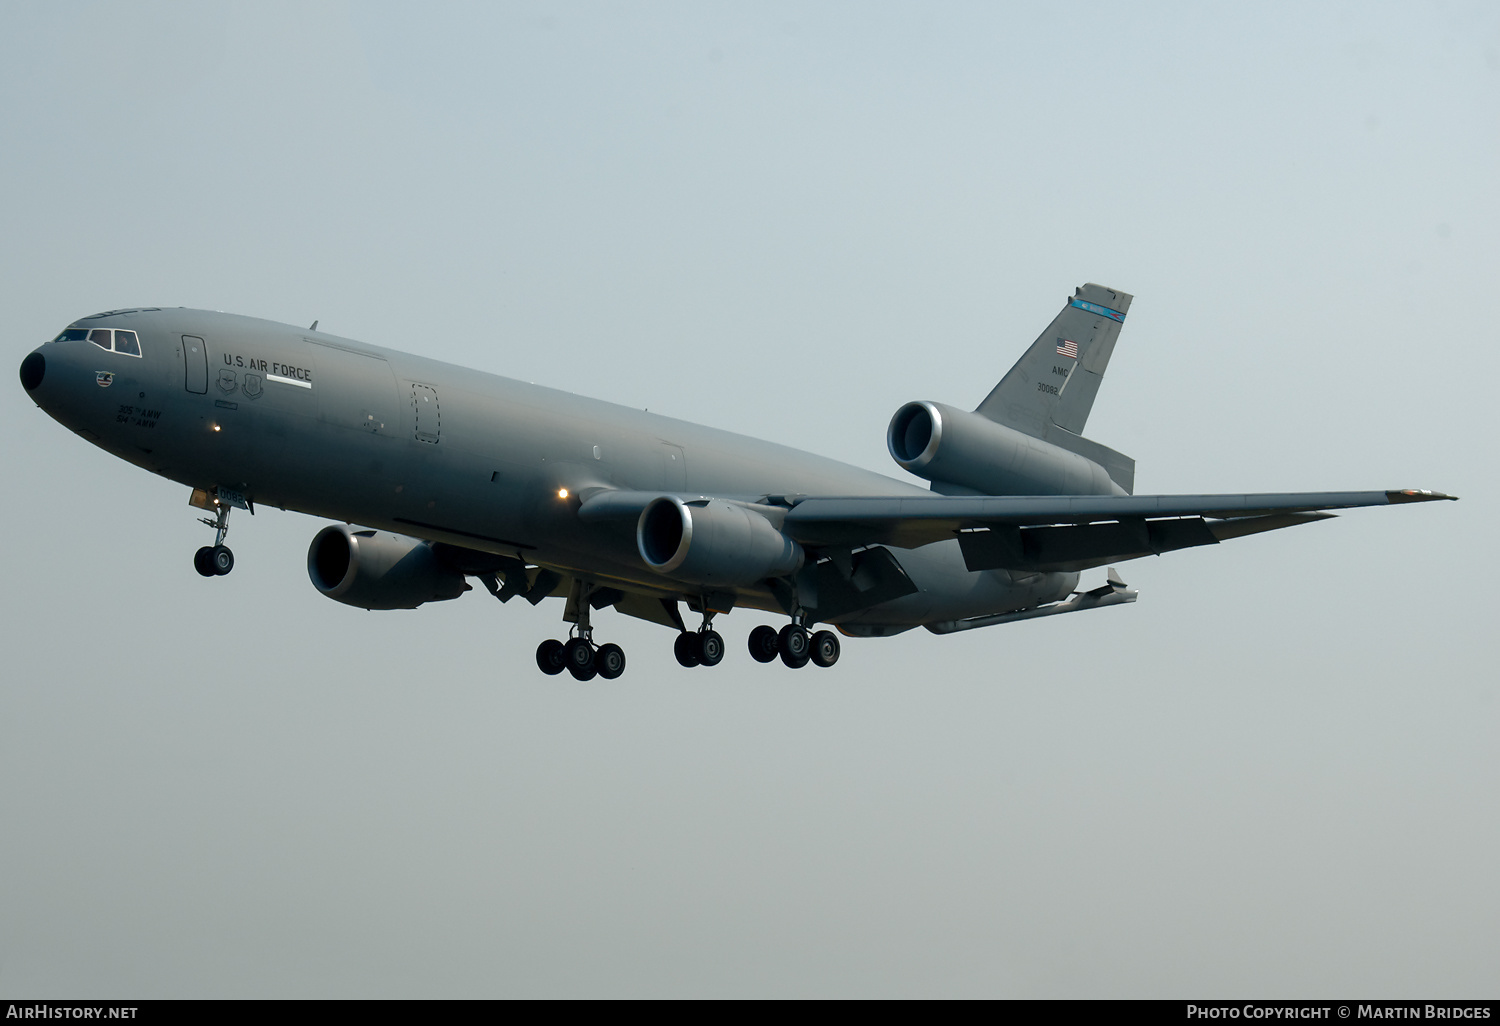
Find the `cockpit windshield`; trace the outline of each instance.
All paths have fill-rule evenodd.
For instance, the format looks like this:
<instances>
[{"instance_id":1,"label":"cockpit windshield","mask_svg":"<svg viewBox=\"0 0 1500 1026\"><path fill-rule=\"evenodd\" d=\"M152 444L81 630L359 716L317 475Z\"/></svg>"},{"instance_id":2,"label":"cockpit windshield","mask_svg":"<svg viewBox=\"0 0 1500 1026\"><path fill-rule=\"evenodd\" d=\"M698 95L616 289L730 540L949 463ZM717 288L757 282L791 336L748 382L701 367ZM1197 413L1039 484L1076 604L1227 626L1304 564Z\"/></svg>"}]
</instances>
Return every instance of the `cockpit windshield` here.
<instances>
[{"instance_id":1,"label":"cockpit windshield","mask_svg":"<svg viewBox=\"0 0 1500 1026\"><path fill-rule=\"evenodd\" d=\"M93 329L68 328L63 330L52 342L58 342L87 340L105 350L136 357L142 356L138 335L134 330L105 328Z\"/></svg>"}]
</instances>

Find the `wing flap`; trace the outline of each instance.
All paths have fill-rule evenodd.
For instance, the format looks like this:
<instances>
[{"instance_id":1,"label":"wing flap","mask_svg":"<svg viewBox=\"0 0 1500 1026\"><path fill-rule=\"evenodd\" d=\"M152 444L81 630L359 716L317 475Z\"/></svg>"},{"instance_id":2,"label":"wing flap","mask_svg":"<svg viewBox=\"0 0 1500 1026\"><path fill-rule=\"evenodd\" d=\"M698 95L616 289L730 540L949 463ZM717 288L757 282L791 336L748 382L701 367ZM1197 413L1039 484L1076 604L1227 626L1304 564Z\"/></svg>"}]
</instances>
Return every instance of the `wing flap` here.
<instances>
[{"instance_id":1,"label":"wing flap","mask_svg":"<svg viewBox=\"0 0 1500 1026\"><path fill-rule=\"evenodd\" d=\"M958 539L969 571L1000 569L1046 572L1074 572L1146 556L1217 543L1224 540L1331 518L1329 513L1294 513L1211 521L1198 517L1157 520L1136 519L1080 525L1018 528L1008 525L959 532Z\"/></svg>"}]
</instances>

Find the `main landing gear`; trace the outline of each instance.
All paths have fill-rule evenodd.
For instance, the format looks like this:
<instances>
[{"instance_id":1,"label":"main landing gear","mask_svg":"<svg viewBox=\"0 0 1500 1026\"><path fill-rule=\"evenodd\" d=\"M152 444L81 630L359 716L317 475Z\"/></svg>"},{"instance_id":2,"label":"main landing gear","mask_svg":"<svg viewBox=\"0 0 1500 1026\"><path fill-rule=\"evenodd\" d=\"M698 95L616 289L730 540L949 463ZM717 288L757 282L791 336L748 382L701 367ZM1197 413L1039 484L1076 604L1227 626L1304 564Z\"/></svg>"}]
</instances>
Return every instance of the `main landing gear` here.
<instances>
[{"instance_id":1,"label":"main landing gear","mask_svg":"<svg viewBox=\"0 0 1500 1026\"><path fill-rule=\"evenodd\" d=\"M837 634L824 630L809 634L799 619L778 631L767 625L760 625L752 631L749 638L749 652L757 662L769 663L780 657L783 664L791 668L800 668L811 662L820 667L832 667L837 661L842 650Z\"/></svg>"},{"instance_id":2,"label":"main landing gear","mask_svg":"<svg viewBox=\"0 0 1500 1026\"><path fill-rule=\"evenodd\" d=\"M200 522L214 528L216 532L215 543L211 546L202 546L194 555L194 566L199 574L205 577L221 576L230 573L234 565L234 557L232 551L222 543L227 535L230 511L232 507L226 502L215 500L217 507L215 518L200 518Z\"/></svg>"},{"instance_id":3,"label":"main landing gear","mask_svg":"<svg viewBox=\"0 0 1500 1026\"><path fill-rule=\"evenodd\" d=\"M545 674L554 675L567 669L577 680L585 681L597 676L610 680L618 678L624 671L626 662L624 653L620 646L610 643L595 647L590 637L576 634L565 643L555 639L549 639L541 643L536 652L537 665Z\"/></svg>"},{"instance_id":4,"label":"main landing gear","mask_svg":"<svg viewBox=\"0 0 1500 1026\"><path fill-rule=\"evenodd\" d=\"M711 667L719 664L725 655L725 643L721 635L710 626L714 615L710 612L705 614L703 623L697 632L682 631L675 640L673 648L676 659L684 667L706 666Z\"/></svg>"},{"instance_id":5,"label":"main landing gear","mask_svg":"<svg viewBox=\"0 0 1500 1026\"><path fill-rule=\"evenodd\" d=\"M566 671L581 682L597 677L612 680L622 676L627 662L623 650L616 644L595 645L589 620L592 605L589 600L592 592L602 599L608 592L598 592L596 587L575 580L564 617L574 623L567 640L548 639L536 649L536 663L543 673L554 676ZM766 625L756 627L749 636L750 655L760 663L771 663L779 657L785 666L799 669L810 662L821 667L832 667L839 659L841 648L838 636L829 630L809 632L800 613L781 631ZM708 611L697 631L681 629L672 646L678 663L685 668L719 665L727 651L723 637L712 628L714 612ZM680 616L671 617L682 628Z\"/></svg>"},{"instance_id":6,"label":"main landing gear","mask_svg":"<svg viewBox=\"0 0 1500 1026\"><path fill-rule=\"evenodd\" d=\"M608 680L616 679L623 674L626 664L625 654L620 646L612 643L596 646L592 639L592 629L589 621L590 605L588 601L590 587L575 581L573 594L569 598L569 615L576 621L567 642L552 639L542 642L536 652L537 665L545 674L554 675L566 670L577 680L586 681L598 676Z\"/></svg>"}]
</instances>

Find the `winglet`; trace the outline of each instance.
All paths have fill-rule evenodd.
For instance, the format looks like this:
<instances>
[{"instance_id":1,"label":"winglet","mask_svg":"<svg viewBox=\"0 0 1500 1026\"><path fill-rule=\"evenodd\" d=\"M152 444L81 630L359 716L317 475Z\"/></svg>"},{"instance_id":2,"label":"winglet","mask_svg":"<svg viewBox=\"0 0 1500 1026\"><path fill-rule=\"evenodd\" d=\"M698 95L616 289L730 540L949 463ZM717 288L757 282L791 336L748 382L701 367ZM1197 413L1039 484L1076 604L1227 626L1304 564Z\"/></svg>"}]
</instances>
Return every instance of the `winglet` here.
<instances>
[{"instance_id":1,"label":"winglet","mask_svg":"<svg viewBox=\"0 0 1500 1026\"><path fill-rule=\"evenodd\" d=\"M1414 502L1420 502L1442 500L1457 501L1458 497L1428 490L1409 489L1390 490L1386 493L1388 502L1392 504Z\"/></svg>"}]
</instances>

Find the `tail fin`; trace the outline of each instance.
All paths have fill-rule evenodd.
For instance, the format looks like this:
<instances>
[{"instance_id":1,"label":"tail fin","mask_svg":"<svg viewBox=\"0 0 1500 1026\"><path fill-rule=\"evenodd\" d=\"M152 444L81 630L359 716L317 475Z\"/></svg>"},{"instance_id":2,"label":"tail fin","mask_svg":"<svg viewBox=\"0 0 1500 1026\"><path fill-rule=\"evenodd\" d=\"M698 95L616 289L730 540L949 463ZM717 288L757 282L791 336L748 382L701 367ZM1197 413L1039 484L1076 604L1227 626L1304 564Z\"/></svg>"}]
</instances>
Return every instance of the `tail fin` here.
<instances>
[{"instance_id":1,"label":"tail fin","mask_svg":"<svg viewBox=\"0 0 1500 1026\"><path fill-rule=\"evenodd\" d=\"M991 420L1081 455L1103 466L1115 482L1128 492L1133 490L1134 460L1081 436L1133 296L1089 282L1078 289L1055 319L974 411Z\"/></svg>"}]
</instances>

